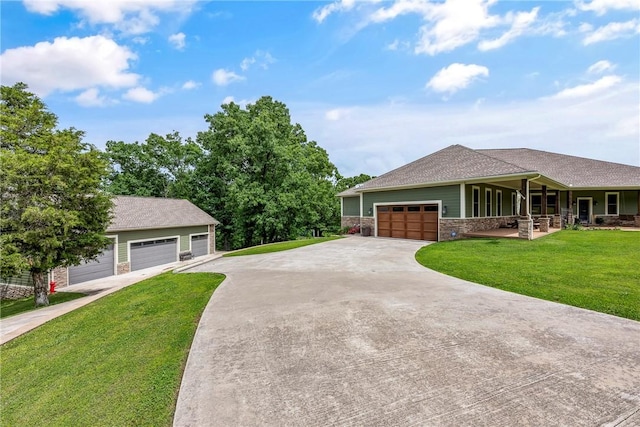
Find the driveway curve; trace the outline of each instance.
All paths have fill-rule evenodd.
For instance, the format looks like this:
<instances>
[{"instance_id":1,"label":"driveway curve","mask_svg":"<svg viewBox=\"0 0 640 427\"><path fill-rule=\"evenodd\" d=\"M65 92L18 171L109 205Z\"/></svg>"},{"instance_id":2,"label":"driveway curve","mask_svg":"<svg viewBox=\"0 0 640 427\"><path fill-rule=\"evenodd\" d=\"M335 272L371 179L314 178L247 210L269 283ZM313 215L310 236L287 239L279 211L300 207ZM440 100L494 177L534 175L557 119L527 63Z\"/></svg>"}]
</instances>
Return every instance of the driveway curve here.
<instances>
[{"instance_id":1,"label":"driveway curve","mask_svg":"<svg viewBox=\"0 0 640 427\"><path fill-rule=\"evenodd\" d=\"M506 292L460 280L423 268L414 259L414 254L425 242L390 239L352 237L278 253L218 259L190 270L226 273L227 278L214 294L202 316L186 366L174 420L175 426L243 426L266 425L291 426L484 426L542 425L549 426L640 426L640 323Z\"/></svg>"}]
</instances>

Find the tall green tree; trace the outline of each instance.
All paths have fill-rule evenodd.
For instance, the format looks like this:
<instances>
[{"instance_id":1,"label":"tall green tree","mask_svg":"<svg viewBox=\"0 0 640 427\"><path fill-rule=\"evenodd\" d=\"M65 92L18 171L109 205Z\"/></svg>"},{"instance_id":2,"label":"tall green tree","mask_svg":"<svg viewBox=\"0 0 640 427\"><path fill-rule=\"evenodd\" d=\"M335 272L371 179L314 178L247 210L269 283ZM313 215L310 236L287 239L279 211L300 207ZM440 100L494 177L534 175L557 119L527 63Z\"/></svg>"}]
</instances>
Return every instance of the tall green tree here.
<instances>
[{"instance_id":1,"label":"tall green tree","mask_svg":"<svg viewBox=\"0 0 640 427\"><path fill-rule=\"evenodd\" d=\"M111 242L104 235L109 222L112 203L108 195L99 190L102 180L106 177L107 165L97 149L82 141L83 132L75 129L57 129L57 118L35 94L28 92L26 84L18 83L13 86L2 86L0 101L0 148L1 152L0 179L0 276L10 277L29 271L33 280L36 306L48 305L47 284L47 272L55 267L76 265L85 260L94 258Z\"/></svg>"},{"instance_id":2,"label":"tall green tree","mask_svg":"<svg viewBox=\"0 0 640 427\"><path fill-rule=\"evenodd\" d=\"M190 176L193 171L195 162L199 158L201 151L196 143L189 139L184 142L178 132L174 132L163 137L153 133L148 137L144 143L128 143L121 141L107 141L105 154L110 163L110 172L107 181L107 188L112 194L127 195L188 198L190 191Z\"/></svg>"},{"instance_id":3,"label":"tall green tree","mask_svg":"<svg viewBox=\"0 0 640 427\"><path fill-rule=\"evenodd\" d=\"M348 189L356 186L356 185L364 183L376 177L374 176L370 176L366 174L360 174L353 177L345 177L339 176L336 186L336 192L339 193Z\"/></svg>"},{"instance_id":4,"label":"tall green tree","mask_svg":"<svg viewBox=\"0 0 640 427\"><path fill-rule=\"evenodd\" d=\"M284 104L269 97L262 97L254 104L250 104L244 109L234 103L224 105L219 113L204 116L210 129L199 133L196 140L204 152L194 174L194 202L221 221L220 236L226 248L234 248L295 238L300 233L313 229L322 229L336 225L339 221L334 190L337 174L336 168L329 160L327 153L313 141L308 141L301 125L292 123L288 109Z\"/></svg>"}]
</instances>

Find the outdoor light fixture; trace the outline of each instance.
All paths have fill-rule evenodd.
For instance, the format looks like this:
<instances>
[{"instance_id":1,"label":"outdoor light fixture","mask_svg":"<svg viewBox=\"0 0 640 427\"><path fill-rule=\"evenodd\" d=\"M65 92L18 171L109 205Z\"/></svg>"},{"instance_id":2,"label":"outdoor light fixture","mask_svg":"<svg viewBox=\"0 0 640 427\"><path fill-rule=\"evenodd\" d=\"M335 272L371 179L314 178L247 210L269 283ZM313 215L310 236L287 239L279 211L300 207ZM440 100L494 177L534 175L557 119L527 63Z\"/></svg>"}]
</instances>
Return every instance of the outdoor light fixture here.
<instances>
[{"instance_id":1,"label":"outdoor light fixture","mask_svg":"<svg viewBox=\"0 0 640 427\"><path fill-rule=\"evenodd\" d=\"M368 211L368 215L371 216L373 211L372 212L372 208L369 208Z\"/></svg>"},{"instance_id":2,"label":"outdoor light fixture","mask_svg":"<svg viewBox=\"0 0 640 427\"><path fill-rule=\"evenodd\" d=\"M442 214L445 215L447 214L447 207L445 204L442 208Z\"/></svg>"},{"instance_id":3,"label":"outdoor light fixture","mask_svg":"<svg viewBox=\"0 0 640 427\"><path fill-rule=\"evenodd\" d=\"M593 202L595 207L596 206L598 205L598 201L596 200Z\"/></svg>"}]
</instances>

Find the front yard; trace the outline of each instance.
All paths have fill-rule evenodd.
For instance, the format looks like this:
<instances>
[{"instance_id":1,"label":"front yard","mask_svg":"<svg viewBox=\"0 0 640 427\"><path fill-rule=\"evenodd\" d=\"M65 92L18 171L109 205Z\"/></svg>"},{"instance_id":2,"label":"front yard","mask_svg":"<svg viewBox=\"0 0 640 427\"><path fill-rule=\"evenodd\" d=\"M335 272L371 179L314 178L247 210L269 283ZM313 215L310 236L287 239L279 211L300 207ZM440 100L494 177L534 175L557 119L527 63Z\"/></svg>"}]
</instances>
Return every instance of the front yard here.
<instances>
[{"instance_id":1,"label":"front yard","mask_svg":"<svg viewBox=\"0 0 640 427\"><path fill-rule=\"evenodd\" d=\"M53 320L32 331L1 346L2 362L0 369L2 388L0 399L0 426L67 426L74 425L109 426L140 425L171 426L182 374L191 343L201 314L212 293L225 277L219 274L201 273L178 274L166 273L133 285Z\"/></svg>"},{"instance_id":2,"label":"front yard","mask_svg":"<svg viewBox=\"0 0 640 427\"><path fill-rule=\"evenodd\" d=\"M512 239L470 239L438 243L424 247L417 252L416 259L424 266L446 274L473 282L543 299L562 303L640 321L640 232L610 231L598 230L594 231L563 231L532 241Z\"/></svg>"}]
</instances>

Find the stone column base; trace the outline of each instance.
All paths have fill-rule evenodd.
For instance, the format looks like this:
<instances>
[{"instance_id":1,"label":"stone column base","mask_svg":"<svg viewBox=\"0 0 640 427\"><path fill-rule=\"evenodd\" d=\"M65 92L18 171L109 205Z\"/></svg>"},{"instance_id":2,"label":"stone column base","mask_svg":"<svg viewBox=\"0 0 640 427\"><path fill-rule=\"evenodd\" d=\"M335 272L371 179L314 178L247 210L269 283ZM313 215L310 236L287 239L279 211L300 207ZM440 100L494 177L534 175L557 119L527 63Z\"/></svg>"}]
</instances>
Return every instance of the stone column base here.
<instances>
[{"instance_id":1,"label":"stone column base","mask_svg":"<svg viewBox=\"0 0 640 427\"><path fill-rule=\"evenodd\" d=\"M542 217L539 219L540 225L540 232L549 232L549 226L550 218L546 217Z\"/></svg>"},{"instance_id":2,"label":"stone column base","mask_svg":"<svg viewBox=\"0 0 640 427\"><path fill-rule=\"evenodd\" d=\"M635 227L639 227L640 229L640 215L636 215L634 218L634 221Z\"/></svg>"},{"instance_id":3,"label":"stone column base","mask_svg":"<svg viewBox=\"0 0 640 427\"><path fill-rule=\"evenodd\" d=\"M553 216L552 227L555 228L561 228L561 216L559 215L555 215Z\"/></svg>"},{"instance_id":4,"label":"stone column base","mask_svg":"<svg viewBox=\"0 0 640 427\"><path fill-rule=\"evenodd\" d=\"M526 218L518 219L518 237L522 239L533 240L533 220Z\"/></svg>"},{"instance_id":5,"label":"stone column base","mask_svg":"<svg viewBox=\"0 0 640 427\"><path fill-rule=\"evenodd\" d=\"M125 262L123 263L119 263L117 267L117 273L118 275L128 273L130 272L130 264L129 262Z\"/></svg>"}]
</instances>

